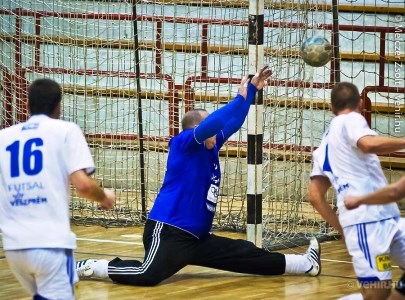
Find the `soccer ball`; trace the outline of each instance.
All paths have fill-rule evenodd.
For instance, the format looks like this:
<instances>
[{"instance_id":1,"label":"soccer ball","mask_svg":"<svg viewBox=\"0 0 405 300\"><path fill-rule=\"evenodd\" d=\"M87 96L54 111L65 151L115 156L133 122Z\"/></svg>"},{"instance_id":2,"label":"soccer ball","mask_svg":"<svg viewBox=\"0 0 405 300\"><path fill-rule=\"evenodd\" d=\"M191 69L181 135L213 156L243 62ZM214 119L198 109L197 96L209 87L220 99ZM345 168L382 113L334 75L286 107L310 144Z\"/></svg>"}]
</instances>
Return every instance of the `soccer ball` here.
<instances>
[{"instance_id":1,"label":"soccer ball","mask_svg":"<svg viewBox=\"0 0 405 300\"><path fill-rule=\"evenodd\" d=\"M331 59L332 51L332 47L328 40L323 37L319 36L312 36L305 40L301 47L300 52L301 56L305 63L311 66L316 67L320 67L325 65Z\"/></svg>"}]
</instances>

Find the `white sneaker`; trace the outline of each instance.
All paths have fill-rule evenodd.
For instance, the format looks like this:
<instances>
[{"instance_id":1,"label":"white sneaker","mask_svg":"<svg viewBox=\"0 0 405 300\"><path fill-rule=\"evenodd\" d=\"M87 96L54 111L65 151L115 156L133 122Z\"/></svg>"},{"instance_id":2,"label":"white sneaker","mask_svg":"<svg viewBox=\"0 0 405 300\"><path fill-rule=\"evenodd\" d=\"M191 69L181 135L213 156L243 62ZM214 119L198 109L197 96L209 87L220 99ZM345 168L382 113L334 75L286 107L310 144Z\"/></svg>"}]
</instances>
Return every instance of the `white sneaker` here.
<instances>
[{"instance_id":1,"label":"white sneaker","mask_svg":"<svg viewBox=\"0 0 405 300\"><path fill-rule=\"evenodd\" d=\"M79 278L82 279L86 279L91 278L94 272L91 266L94 263L98 261L95 259L85 259L87 260L77 261L76 264L76 270Z\"/></svg>"},{"instance_id":2,"label":"white sneaker","mask_svg":"<svg viewBox=\"0 0 405 300\"><path fill-rule=\"evenodd\" d=\"M312 264L311 268L308 271L304 272L311 276L318 276L321 272L321 259L320 261L321 249L320 244L316 237L312 237L310 241L309 246L305 254L305 256L309 259Z\"/></svg>"}]
</instances>

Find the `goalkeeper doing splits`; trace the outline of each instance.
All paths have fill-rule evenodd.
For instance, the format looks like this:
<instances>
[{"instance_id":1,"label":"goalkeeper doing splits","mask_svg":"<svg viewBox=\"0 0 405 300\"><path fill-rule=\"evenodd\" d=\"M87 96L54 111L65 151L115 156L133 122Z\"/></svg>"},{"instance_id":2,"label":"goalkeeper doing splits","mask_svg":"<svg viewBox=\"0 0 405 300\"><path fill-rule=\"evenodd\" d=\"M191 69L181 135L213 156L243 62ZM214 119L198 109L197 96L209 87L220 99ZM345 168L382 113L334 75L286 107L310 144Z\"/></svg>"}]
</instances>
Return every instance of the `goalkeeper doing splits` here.
<instances>
[{"instance_id":1,"label":"goalkeeper doing splits","mask_svg":"<svg viewBox=\"0 0 405 300\"><path fill-rule=\"evenodd\" d=\"M245 119L257 91L263 88L272 73L266 65L250 80L242 79L237 96L230 103L210 114L204 109L195 109L187 112L182 121L182 132L170 140L166 174L161 188L146 222L143 237L145 252L144 261L113 259L113 261L89 259L77 262L76 267L80 278L109 278L114 282L133 285L148 286L156 285L173 275L187 265L194 265L241 273L262 275L299 274L315 276L320 273L319 243L313 238L306 253L301 255L288 255L266 251L245 240L235 240L210 233L216 208L221 176L219 157L219 150L230 136L239 130Z\"/></svg>"}]
</instances>

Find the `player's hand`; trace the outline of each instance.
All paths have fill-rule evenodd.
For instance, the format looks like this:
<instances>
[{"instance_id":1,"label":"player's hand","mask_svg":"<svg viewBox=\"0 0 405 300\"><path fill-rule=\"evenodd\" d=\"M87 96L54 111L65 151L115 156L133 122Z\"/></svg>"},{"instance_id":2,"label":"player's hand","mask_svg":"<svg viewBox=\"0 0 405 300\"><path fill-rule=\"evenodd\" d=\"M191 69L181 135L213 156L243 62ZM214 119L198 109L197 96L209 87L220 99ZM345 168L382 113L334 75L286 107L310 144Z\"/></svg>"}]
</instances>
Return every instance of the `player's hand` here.
<instances>
[{"instance_id":1,"label":"player's hand","mask_svg":"<svg viewBox=\"0 0 405 300\"><path fill-rule=\"evenodd\" d=\"M251 83L259 90L263 89L264 86L268 83L269 79L269 78L272 74L272 71L270 70L268 65L265 66L259 70L259 72L255 74L256 75L252 78Z\"/></svg>"},{"instance_id":2,"label":"player's hand","mask_svg":"<svg viewBox=\"0 0 405 300\"><path fill-rule=\"evenodd\" d=\"M241 95L246 101L247 95L247 86L250 80L248 77L243 77L240 84L238 88L238 94Z\"/></svg>"},{"instance_id":3,"label":"player's hand","mask_svg":"<svg viewBox=\"0 0 405 300\"><path fill-rule=\"evenodd\" d=\"M106 189L104 189L105 198L104 198L102 202L99 203L100 207L104 210L109 210L113 208L115 204L115 200L116 200L115 194L112 190Z\"/></svg>"},{"instance_id":4,"label":"player's hand","mask_svg":"<svg viewBox=\"0 0 405 300\"><path fill-rule=\"evenodd\" d=\"M360 206L361 204L362 203L358 200L362 199L360 197L352 196L349 195L344 198L344 203L347 209L349 210L354 209Z\"/></svg>"}]
</instances>

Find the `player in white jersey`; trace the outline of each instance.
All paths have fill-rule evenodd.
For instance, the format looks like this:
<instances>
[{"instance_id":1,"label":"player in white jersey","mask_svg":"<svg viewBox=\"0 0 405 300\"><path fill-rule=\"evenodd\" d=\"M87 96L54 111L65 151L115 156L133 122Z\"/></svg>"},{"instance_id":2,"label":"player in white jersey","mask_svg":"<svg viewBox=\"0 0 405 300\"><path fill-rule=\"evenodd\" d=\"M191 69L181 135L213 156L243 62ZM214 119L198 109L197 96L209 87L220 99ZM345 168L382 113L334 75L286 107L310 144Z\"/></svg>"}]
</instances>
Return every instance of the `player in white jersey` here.
<instances>
[{"instance_id":1,"label":"player in white jersey","mask_svg":"<svg viewBox=\"0 0 405 300\"><path fill-rule=\"evenodd\" d=\"M355 196L349 195L345 197L344 202L347 209L354 209L364 204L374 205L377 204L384 204L401 200L401 199L405 198L405 175L400 180L381 189L373 193L362 196ZM395 288L392 292L390 296L389 300L405 300L405 273L403 273L402 277L397 283ZM405 255L405 248L403 251L403 255Z\"/></svg>"},{"instance_id":2,"label":"player in white jersey","mask_svg":"<svg viewBox=\"0 0 405 300\"><path fill-rule=\"evenodd\" d=\"M104 209L111 209L115 202L115 196L113 192L100 188L97 182L89 176L95 169L93 160L83 134L77 124L59 120L61 109L61 87L55 82L48 79L37 79L28 87L28 105L31 116L28 121L0 130L0 228L2 232L3 246L7 260L12 271L23 287L36 299L74 299L73 282L78 281L72 252L76 245L75 234L70 230L69 209L69 181L75 186L79 195L97 202Z\"/></svg>"},{"instance_id":3,"label":"player in white jersey","mask_svg":"<svg viewBox=\"0 0 405 300\"><path fill-rule=\"evenodd\" d=\"M348 193L361 196L375 191L387 185L377 154L383 154L392 152L405 148L405 139L378 136L375 131L371 130L363 116L359 114L361 103L360 97L357 87L350 83L343 82L336 84L332 91L331 97L332 109L336 116L325 133L320 146L313 154L313 167L309 189L309 200L326 221L343 234L349 252L352 257L355 272L362 286L362 294L352 295L350 299L387 299L390 292L392 274L391 269L391 261L397 263L400 267L405 268L405 222L400 217L400 213L396 202L382 205L362 205L352 210L347 210L343 201L344 196ZM326 200L326 192L332 184L336 191L337 197L338 217Z\"/></svg>"}]
</instances>

